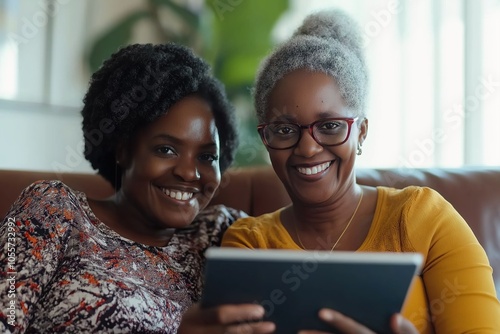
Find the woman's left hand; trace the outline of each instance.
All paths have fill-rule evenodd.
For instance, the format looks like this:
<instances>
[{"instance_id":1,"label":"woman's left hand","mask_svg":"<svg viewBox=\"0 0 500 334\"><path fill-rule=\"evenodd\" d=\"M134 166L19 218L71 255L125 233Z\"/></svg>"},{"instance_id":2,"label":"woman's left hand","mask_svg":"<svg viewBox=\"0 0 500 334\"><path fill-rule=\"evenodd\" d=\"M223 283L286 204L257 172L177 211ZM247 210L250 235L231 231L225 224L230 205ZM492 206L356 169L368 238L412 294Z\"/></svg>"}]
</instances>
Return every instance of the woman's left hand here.
<instances>
[{"instance_id":1,"label":"woman's left hand","mask_svg":"<svg viewBox=\"0 0 500 334\"><path fill-rule=\"evenodd\" d=\"M376 334L376 333L348 317L340 313L330 309L321 309L318 317L339 331L344 334ZM417 330L412 323L400 314L394 314L391 319L391 328L394 334L418 334ZM299 331L299 334L330 334L325 332L310 330Z\"/></svg>"},{"instance_id":2,"label":"woman's left hand","mask_svg":"<svg viewBox=\"0 0 500 334\"><path fill-rule=\"evenodd\" d=\"M261 305L253 304L226 305L210 308L201 308L199 304L193 304L184 314L177 332L179 334L269 334L275 331L275 325L270 322L262 322L260 321L264 315L264 309Z\"/></svg>"}]
</instances>

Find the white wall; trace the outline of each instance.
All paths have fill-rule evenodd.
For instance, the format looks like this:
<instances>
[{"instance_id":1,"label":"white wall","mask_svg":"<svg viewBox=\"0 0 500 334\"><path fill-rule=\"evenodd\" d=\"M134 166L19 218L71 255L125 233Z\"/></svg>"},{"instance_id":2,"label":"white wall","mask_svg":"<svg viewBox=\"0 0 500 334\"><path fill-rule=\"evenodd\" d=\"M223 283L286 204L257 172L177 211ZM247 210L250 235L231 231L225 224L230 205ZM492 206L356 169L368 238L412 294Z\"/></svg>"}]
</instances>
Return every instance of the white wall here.
<instances>
[{"instance_id":1,"label":"white wall","mask_svg":"<svg viewBox=\"0 0 500 334\"><path fill-rule=\"evenodd\" d=\"M8 169L60 171L92 172L92 168L83 156L81 120L78 108L48 106L0 101L0 169Z\"/></svg>"},{"instance_id":2,"label":"white wall","mask_svg":"<svg viewBox=\"0 0 500 334\"><path fill-rule=\"evenodd\" d=\"M83 97L87 89L90 76L85 59L89 46L96 37L129 12L145 6L146 1L128 0L55 0L45 1L19 0L8 0L10 5L8 12L10 19L6 22L0 22L0 52L2 43L9 42L9 50L16 50L7 56L16 58L10 65L5 65L7 59L0 54L1 69L5 72L7 66L13 66L15 75L7 80L0 79L0 169L93 172L91 165L83 158L83 140L80 111ZM137 42L157 42L150 29L140 24L133 35ZM52 10L46 6L51 2ZM16 86L8 89L7 84ZM6 34L2 34L2 28Z\"/></svg>"}]
</instances>

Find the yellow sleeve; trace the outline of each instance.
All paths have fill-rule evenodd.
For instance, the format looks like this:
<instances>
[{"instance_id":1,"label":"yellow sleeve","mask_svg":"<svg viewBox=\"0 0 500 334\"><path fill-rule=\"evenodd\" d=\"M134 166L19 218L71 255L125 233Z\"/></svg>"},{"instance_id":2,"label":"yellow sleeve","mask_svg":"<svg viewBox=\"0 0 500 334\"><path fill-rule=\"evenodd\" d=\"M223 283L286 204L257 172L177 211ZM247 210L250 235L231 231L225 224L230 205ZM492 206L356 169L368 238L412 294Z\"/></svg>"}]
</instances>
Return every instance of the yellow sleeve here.
<instances>
[{"instance_id":1,"label":"yellow sleeve","mask_svg":"<svg viewBox=\"0 0 500 334\"><path fill-rule=\"evenodd\" d=\"M406 225L409 238L415 249L424 253L426 259L422 273L431 319L436 333L500 333L500 304L496 294L491 268L486 253L477 240L469 226L453 207L439 193L427 188L422 188L413 199L414 203L402 211L402 218Z\"/></svg>"},{"instance_id":2,"label":"yellow sleeve","mask_svg":"<svg viewBox=\"0 0 500 334\"><path fill-rule=\"evenodd\" d=\"M221 247L226 247L245 248L252 249L259 248L258 243L255 239L255 234L251 233L251 229L249 227L255 219L251 217L239 219L228 228L224 234L222 240Z\"/></svg>"},{"instance_id":3,"label":"yellow sleeve","mask_svg":"<svg viewBox=\"0 0 500 334\"><path fill-rule=\"evenodd\" d=\"M248 217L239 219L232 225L228 228L223 237L221 247L231 247L257 249L301 249L295 243L287 231L283 226L280 220L281 209L271 213L262 215L258 217Z\"/></svg>"}]
</instances>

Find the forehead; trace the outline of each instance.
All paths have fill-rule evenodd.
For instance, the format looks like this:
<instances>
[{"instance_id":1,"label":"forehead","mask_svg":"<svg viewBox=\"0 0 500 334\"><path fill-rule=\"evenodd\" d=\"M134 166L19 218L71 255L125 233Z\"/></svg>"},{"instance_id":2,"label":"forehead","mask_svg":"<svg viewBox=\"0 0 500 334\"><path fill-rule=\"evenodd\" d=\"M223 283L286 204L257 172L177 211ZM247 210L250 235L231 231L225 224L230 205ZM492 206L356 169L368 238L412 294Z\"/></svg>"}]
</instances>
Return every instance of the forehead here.
<instances>
[{"instance_id":1,"label":"forehead","mask_svg":"<svg viewBox=\"0 0 500 334\"><path fill-rule=\"evenodd\" d=\"M313 118L336 117L346 116L346 105L341 95L339 87L334 78L326 74L319 72L314 72L303 69L289 73L277 82L269 96L266 117L268 121L279 118L293 118L300 119L308 116Z\"/></svg>"},{"instance_id":2,"label":"forehead","mask_svg":"<svg viewBox=\"0 0 500 334\"><path fill-rule=\"evenodd\" d=\"M176 138L183 139L194 142L199 141L204 143L215 140L218 134L212 109L209 103L204 99L195 95L190 95L180 100L171 107L168 112L145 127L140 132L144 138L153 137L158 135L165 134Z\"/></svg>"}]
</instances>

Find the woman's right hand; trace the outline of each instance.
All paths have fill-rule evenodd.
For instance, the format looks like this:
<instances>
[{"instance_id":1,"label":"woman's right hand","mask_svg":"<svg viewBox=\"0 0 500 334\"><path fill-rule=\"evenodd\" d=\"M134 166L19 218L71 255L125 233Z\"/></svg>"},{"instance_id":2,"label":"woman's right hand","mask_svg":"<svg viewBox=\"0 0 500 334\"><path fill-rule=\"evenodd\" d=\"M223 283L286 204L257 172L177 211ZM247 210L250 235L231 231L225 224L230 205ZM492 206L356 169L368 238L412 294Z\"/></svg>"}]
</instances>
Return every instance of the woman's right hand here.
<instances>
[{"instance_id":1,"label":"woman's right hand","mask_svg":"<svg viewBox=\"0 0 500 334\"><path fill-rule=\"evenodd\" d=\"M177 333L180 334L244 334L265 334L274 332L276 326L271 322L264 322L260 321L264 315L264 308L260 305L254 304L226 305L210 308L201 308L199 304L195 304L189 308L183 316Z\"/></svg>"}]
</instances>

